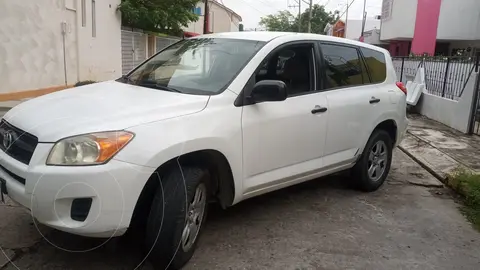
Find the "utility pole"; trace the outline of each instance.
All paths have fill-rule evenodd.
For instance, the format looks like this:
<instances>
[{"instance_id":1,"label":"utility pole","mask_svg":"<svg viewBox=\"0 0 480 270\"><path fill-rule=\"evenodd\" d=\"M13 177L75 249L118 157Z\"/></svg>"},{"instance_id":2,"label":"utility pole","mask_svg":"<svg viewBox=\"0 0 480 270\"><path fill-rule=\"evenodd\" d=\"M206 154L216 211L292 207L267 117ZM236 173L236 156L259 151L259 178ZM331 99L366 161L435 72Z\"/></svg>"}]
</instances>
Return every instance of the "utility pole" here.
<instances>
[{"instance_id":1,"label":"utility pole","mask_svg":"<svg viewBox=\"0 0 480 270\"><path fill-rule=\"evenodd\" d=\"M366 21L366 1L368 0L364 0L363 13L363 19L362 23L361 38L363 39L364 32Z\"/></svg>"},{"instance_id":2,"label":"utility pole","mask_svg":"<svg viewBox=\"0 0 480 270\"><path fill-rule=\"evenodd\" d=\"M345 29L344 34L346 39L347 38L348 20L348 16L349 6L350 6L348 2L350 0L347 0L346 16L345 23Z\"/></svg>"},{"instance_id":3,"label":"utility pole","mask_svg":"<svg viewBox=\"0 0 480 270\"><path fill-rule=\"evenodd\" d=\"M301 0L298 0L298 32L301 32Z\"/></svg>"},{"instance_id":4,"label":"utility pole","mask_svg":"<svg viewBox=\"0 0 480 270\"><path fill-rule=\"evenodd\" d=\"M298 7L298 28L298 32L301 32L301 1L303 0L296 0L295 3L298 3L298 6L296 4L287 6L290 8L294 8Z\"/></svg>"},{"instance_id":5,"label":"utility pole","mask_svg":"<svg viewBox=\"0 0 480 270\"><path fill-rule=\"evenodd\" d=\"M208 34L209 32L209 11L208 0L204 0L205 5L204 8L204 19L203 30L203 34Z\"/></svg>"},{"instance_id":6,"label":"utility pole","mask_svg":"<svg viewBox=\"0 0 480 270\"><path fill-rule=\"evenodd\" d=\"M308 26L308 31L306 32L311 33L311 28L312 12L312 0L310 0L309 5L309 11Z\"/></svg>"}]
</instances>

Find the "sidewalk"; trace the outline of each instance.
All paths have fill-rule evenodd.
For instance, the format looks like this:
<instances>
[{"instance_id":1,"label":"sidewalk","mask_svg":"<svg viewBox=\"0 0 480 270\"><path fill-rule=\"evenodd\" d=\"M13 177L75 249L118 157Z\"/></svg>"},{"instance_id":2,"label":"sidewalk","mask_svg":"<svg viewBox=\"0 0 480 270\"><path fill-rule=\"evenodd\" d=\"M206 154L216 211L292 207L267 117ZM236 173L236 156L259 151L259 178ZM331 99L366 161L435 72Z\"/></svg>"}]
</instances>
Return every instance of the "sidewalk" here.
<instances>
[{"instance_id":1,"label":"sidewalk","mask_svg":"<svg viewBox=\"0 0 480 270\"><path fill-rule=\"evenodd\" d=\"M0 269L1 269L12 260L20 254L23 253L42 239L42 234L43 234L50 230L42 225L35 224L30 213L22 207L15 204L6 196L6 204L0 203L0 263ZM6 101L0 102L0 118L8 111L15 106L26 100L15 100L13 101Z\"/></svg>"},{"instance_id":2,"label":"sidewalk","mask_svg":"<svg viewBox=\"0 0 480 270\"><path fill-rule=\"evenodd\" d=\"M456 169L461 167L469 169L473 171L480 172L480 136L473 135L469 136L428 118L420 115L409 115L409 125L405 136L399 148L439 179L444 182L447 176Z\"/></svg>"}]
</instances>

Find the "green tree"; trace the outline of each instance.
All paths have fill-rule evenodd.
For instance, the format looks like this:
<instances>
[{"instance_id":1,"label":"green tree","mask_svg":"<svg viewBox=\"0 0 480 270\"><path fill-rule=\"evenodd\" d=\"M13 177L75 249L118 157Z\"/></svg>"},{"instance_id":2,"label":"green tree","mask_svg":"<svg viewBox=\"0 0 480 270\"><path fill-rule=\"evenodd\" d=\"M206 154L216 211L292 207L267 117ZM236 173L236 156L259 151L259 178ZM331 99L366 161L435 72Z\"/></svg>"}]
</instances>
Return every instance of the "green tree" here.
<instances>
[{"instance_id":1,"label":"green tree","mask_svg":"<svg viewBox=\"0 0 480 270\"><path fill-rule=\"evenodd\" d=\"M274 15L270 15L261 18L260 25L266 27L268 31L298 32L298 24L299 18L301 23L301 32L307 32L308 28L309 9L307 9L299 16L301 17L292 15L289 11L282 11ZM324 6L319 5L316 4L312 6L311 33L324 34L324 29L327 23L334 23L339 19L338 12L327 12Z\"/></svg>"},{"instance_id":2,"label":"green tree","mask_svg":"<svg viewBox=\"0 0 480 270\"><path fill-rule=\"evenodd\" d=\"M260 25L266 27L268 31L273 31L288 32L293 31L292 27L292 23L295 19L294 15L288 11L284 10L286 11L281 11L274 15L267 15L266 17L262 17L260 21Z\"/></svg>"},{"instance_id":3,"label":"green tree","mask_svg":"<svg viewBox=\"0 0 480 270\"><path fill-rule=\"evenodd\" d=\"M168 34L179 34L182 30L182 26L186 26L191 22L198 20L198 16L191 12L198 2L198 0L122 0L122 1L118 8L122 15L122 24L125 26L133 27L151 31L160 32Z\"/></svg>"}]
</instances>

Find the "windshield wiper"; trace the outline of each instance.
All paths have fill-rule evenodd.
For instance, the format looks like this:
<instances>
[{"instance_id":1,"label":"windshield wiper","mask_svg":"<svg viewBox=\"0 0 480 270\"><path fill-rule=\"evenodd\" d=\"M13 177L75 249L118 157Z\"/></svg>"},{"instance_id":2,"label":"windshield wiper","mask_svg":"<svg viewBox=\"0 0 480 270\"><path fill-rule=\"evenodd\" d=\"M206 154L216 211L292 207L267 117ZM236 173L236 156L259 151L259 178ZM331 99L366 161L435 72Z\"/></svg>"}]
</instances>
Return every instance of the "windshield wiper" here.
<instances>
[{"instance_id":1,"label":"windshield wiper","mask_svg":"<svg viewBox=\"0 0 480 270\"><path fill-rule=\"evenodd\" d=\"M160 84L156 82L144 81L139 81L137 85L146 87L153 88L161 90L170 91L168 92L173 92L182 93L181 91L174 88L163 85Z\"/></svg>"},{"instance_id":2,"label":"windshield wiper","mask_svg":"<svg viewBox=\"0 0 480 270\"><path fill-rule=\"evenodd\" d=\"M126 75L122 75L117 81L119 81L129 84L135 84L135 83L130 77Z\"/></svg>"}]
</instances>

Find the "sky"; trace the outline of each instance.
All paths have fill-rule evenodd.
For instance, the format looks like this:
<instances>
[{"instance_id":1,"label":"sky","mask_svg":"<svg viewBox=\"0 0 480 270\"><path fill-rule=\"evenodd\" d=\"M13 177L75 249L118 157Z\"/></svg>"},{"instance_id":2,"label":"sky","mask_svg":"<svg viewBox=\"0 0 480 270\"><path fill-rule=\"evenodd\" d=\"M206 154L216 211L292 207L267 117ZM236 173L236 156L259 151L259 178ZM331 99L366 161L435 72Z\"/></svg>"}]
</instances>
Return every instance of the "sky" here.
<instances>
[{"instance_id":1,"label":"sky","mask_svg":"<svg viewBox=\"0 0 480 270\"><path fill-rule=\"evenodd\" d=\"M242 17L245 30L259 27L260 18L270 14L274 14L283 10L288 10L293 13L298 13L298 6L294 8L289 8L288 5L295 5L297 0L217 0L237 13ZM349 19L361 19L362 15L364 0L313 0L314 4L326 5L326 11L332 11L339 10L341 15L345 11L347 2L352 3L349 10ZM382 0L366 0L366 8L368 18L381 14ZM304 2L309 2L309 0L304 0L301 4L302 10L306 9L309 6ZM345 19L345 15L343 15L343 19Z\"/></svg>"}]
</instances>

